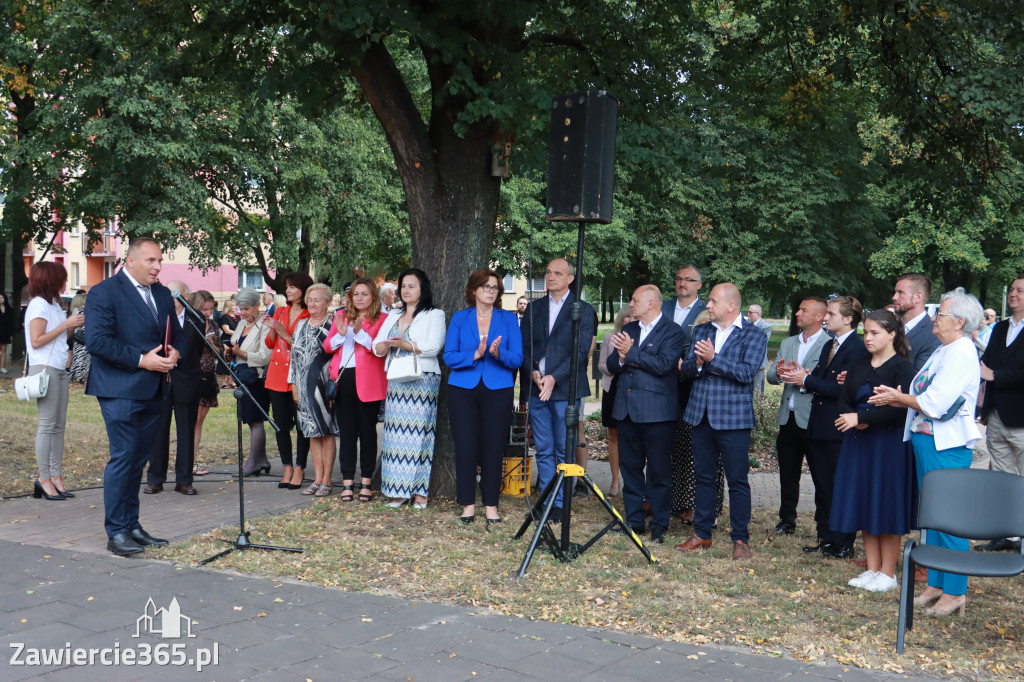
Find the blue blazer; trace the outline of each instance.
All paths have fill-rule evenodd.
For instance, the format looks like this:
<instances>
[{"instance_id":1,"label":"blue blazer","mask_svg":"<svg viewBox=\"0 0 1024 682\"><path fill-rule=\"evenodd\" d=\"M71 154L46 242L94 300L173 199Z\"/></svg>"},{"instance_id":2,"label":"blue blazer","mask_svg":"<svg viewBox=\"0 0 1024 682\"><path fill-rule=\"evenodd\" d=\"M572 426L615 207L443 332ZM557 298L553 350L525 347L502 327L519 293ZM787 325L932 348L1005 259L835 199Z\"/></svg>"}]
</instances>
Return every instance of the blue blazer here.
<instances>
[{"instance_id":1,"label":"blue blazer","mask_svg":"<svg viewBox=\"0 0 1024 682\"><path fill-rule=\"evenodd\" d=\"M688 314L680 326L685 338L685 345L680 357L684 357L689 351L692 342L696 318L706 309L706 305L701 299L697 298L694 302ZM674 312L677 299L673 298L663 302L662 314L670 320L668 321L674 321Z\"/></svg>"},{"instance_id":2,"label":"blue blazer","mask_svg":"<svg viewBox=\"0 0 1024 682\"><path fill-rule=\"evenodd\" d=\"M539 395L539 390L531 378L533 370L539 369L539 359L545 358L545 372L555 378L555 386L550 399L554 401L569 401L568 384L572 355L578 364L578 379L576 400L590 395L590 386L586 378L587 362L592 341L596 332L596 314L590 303L582 302L582 312L579 347L572 354L571 343L572 323L570 317L570 310L574 299L571 290L567 294L552 328L548 332L549 312L549 295L529 303L521 322L524 360L522 366L522 380L524 387L522 401L528 395L534 396Z\"/></svg>"},{"instance_id":3,"label":"blue blazer","mask_svg":"<svg viewBox=\"0 0 1024 682\"><path fill-rule=\"evenodd\" d=\"M612 417L618 421L628 417L635 423L677 421L679 414L679 406L677 398L677 373L678 361L685 343L685 334L670 317L663 316L640 345L640 323L635 321L624 326L623 331L633 339L634 343L627 353L624 362L620 362L619 352L613 350L606 361L609 371L618 375Z\"/></svg>"},{"instance_id":4,"label":"blue blazer","mask_svg":"<svg viewBox=\"0 0 1024 682\"><path fill-rule=\"evenodd\" d=\"M157 397L159 393L169 393L170 385L162 373L145 370L138 367L140 357L164 342L166 320L171 322L171 344L177 348L181 345L182 331L169 289L158 283L153 284L151 290L160 323L154 321L151 311L122 269L114 276L93 286L86 301L86 344L92 357L86 393L95 397L147 400Z\"/></svg>"},{"instance_id":5,"label":"blue blazer","mask_svg":"<svg viewBox=\"0 0 1024 682\"><path fill-rule=\"evenodd\" d=\"M516 313L494 308L488 332L488 348L495 338L501 337L499 358L495 358L488 350L480 360L473 359L480 342L480 333L474 306L457 312L452 317L447 333L443 355L444 362L451 371L448 380L449 385L467 389L475 388L482 379L488 389L502 389L514 386L514 371L523 364L522 341Z\"/></svg>"},{"instance_id":6,"label":"blue blazer","mask_svg":"<svg viewBox=\"0 0 1024 682\"><path fill-rule=\"evenodd\" d=\"M905 336L910 347L910 358L917 371L921 370L929 358L941 344L938 338L933 334L933 320L927 315Z\"/></svg>"},{"instance_id":7,"label":"blue blazer","mask_svg":"<svg viewBox=\"0 0 1024 682\"><path fill-rule=\"evenodd\" d=\"M697 368L695 351L692 346L683 362L680 376L694 379L684 416L685 421L692 426L697 426L706 414L711 427L717 430L751 429L756 425L752 393L754 376L759 369L767 347L767 337L762 330L744 320L741 327L733 330L719 352L715 354L710 363L704 363L699 373ZM693 342L708 340L714 343L716 328L709 322L698 326L694 331Z\"/></svg>"}]
</instances>

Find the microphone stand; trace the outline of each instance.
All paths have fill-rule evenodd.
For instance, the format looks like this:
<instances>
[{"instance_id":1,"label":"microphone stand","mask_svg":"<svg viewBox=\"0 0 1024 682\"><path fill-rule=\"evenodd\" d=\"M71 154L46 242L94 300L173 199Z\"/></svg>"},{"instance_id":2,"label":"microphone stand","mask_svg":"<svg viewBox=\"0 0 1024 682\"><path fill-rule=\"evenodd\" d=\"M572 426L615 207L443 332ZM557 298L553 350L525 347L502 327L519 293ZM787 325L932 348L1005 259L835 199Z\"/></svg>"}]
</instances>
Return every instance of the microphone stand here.
<instances>
[{"instance_id":1,"label":"microphone stand","mask_svg":"<svg viewBox=\"0 0 1024 682\"><path fill-rule=\"evenodd\" d=\"M239 534L230 548L200 561L197 565L206 565L237 550L256 549L303 553L304 549L250 543L250 531L246 530L246 524L244 498L242 423L238 402L243 398L248 397L275 431L281 430L256 400L247 386L242 383L235 372L207 337L204 330L200 330L195 321L194 316L205 321L206 317L199 313L180 296L173 296L175 301L181 303L186 311L185 319L206 346L233 379L237 388L233 393L236 401L237 450L239 509Z\"/></svg>"}]
</instances>

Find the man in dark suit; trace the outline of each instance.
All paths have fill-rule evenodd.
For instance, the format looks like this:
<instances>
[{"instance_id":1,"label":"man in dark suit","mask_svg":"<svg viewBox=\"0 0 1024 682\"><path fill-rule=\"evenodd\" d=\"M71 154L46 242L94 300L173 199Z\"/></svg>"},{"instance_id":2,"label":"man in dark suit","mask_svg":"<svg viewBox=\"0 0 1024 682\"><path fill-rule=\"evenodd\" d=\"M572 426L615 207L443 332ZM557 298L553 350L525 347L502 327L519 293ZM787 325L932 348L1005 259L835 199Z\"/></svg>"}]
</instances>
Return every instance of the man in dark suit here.
<instances>
[{"instance_id":1,"label":"man in dark suit","mask_svg":"<svg viewBox=\"0 0 1024 682\"><path fill-rule=\"evenodd\" d=\"M574 269L566 259L558 258L548 264L545 275L547 295L530 303L521 321L524 361L520 374L522 383L520 402L529 395L529 419L536 450L538 484L542 489L555 475L557 465L565 462L566 437L565 412L569 402L568 384L571 365L575 360L578 367L578 378L574 400L579 401L590 394L586 373L587 359L594 335L596 315L592 306L583 301L579 343L578 348L571 348L572 326L570 311L574 298L569 286L574 278ZM553 506L560 511L563 491L558 489Z\"/></svg>"},{"instance_id":2,"label":"man in dark suit","mask_svg":"<svg viewBox=\"0 0 1024 682\"><path fill-rule=\"evenodd\" d=\"M694 511L692 506L695 495L695 485L692 452L692 435L690 426L683 417L693 381L679 377L677 392L679 407L672 451L672 486L671 497L673 514L678 514L684 523L692 523ZM662 303L662 315L679 326L684 335L684 346L679 358L685 358L690 348L696 319L706 308L705 303L698 297L702 284L702 274L693 264L685 265L677 271L674 284L676 298Z\"/></svg>"},{"instance_id":3,"label":"man in dark suit","mask_svg":"<svg viewBox=\"0 0 1024 682\"><path fill-rule=\"evenodd\" d=\"M941 343L933 333L933 321L927 314L925 305L930 297L931 287L930 280L923 275L916 273L907 273L898 278L892 299L896 314L903 318L907 341L910 346L911 360L918 372Z\"/></svg>"},{"instance_id":4,"label":"man in dark suit","mask_svg":"<svg viewBox=\"0 0 1024 682\"><path fill-rule=\"evenodd\" d=\"M816 519L818 542L803 548L806 553L821 552L823 556L834 558L847 558L852 556L856 533L840 533L831 530L829 526L835 475L843 438L835 423L839 416L838 400L840 392L839 376L855 365L868 359L870 355L857 332L863 313L861 304L854 297L840 296L829 300L824 320L828 330L836 336L822 348L816 365L812 371L798 365L776 370L783 382L804 388L812 393L811 407L808 419L808 433L811 439L808 465L815 488Z\"/></svg>"},{"instance_id":5,"label":"man in dark suit","mask_svg":"<svg viewBox=\"0 0 1024 682\"><path fill-rule=\"evenodd\" d=\"M618 375L613 414L619 433L620 470L623 483L622 492L627 522L636 533L643 533L646 514L643 507L645 495L650 506L652 518L650 528L652 542L662 544L671 516L671 453L678 409L676 400L678 363L686 338L679 326L661 312L661 293L655 285L644 285L634 292L630 304L635 320L609 339L616 349L608 358L607 365L610 372Z\"/></svg>"},{"instance_id":6,"label":"man in dark suit","mask_svg":"<svg viewBox=\"0 0 1024 682\"><path fill-rule=\"evenodd\" d=\"M1008 289L1007 300L1011 316L996 324L990 335L988 344L981 360L981 378L985 382L982 415L987 424L986 441L993 469L1024 476L1024 364L1024 301L1024 273L1020 273ZM975 548L986 551L1020 550L1020 538L1000 538Z\"/></svg>"},{"instance_id":7,"label":"man in dark suit","mask_svg":"<svg viewBox=\"0 0 1024 682\"><path fill-rule=\"evenodd\" d=\"M751 429L755 426L752 382L766 350L767 337L760 329L744 322L741 313L741 294L733 283L723 283L712 288L707 305L711 321L697 327L694 332L692 349L683 362L679 373L694 380L684 418L693 428L694 464L697 484L694 536L676 548L684 552L710 547L715 513L716 486L715 481L718 458L722 459L728 484L734 561L751 557L748 528L751 512L751 500L748 479Z\"/></svg>"},{"instance_id":8,"label":"man in dark suit","mask_svg":"<svg viewBox=\"0 0 1024 682\"><path fill-rule=\"evenodd\" d=\"M175 300L176 317L170 321L181 330L180 360L177 367L170 371L171 383L171 396L162 406L157 436L154 440L146 477L147 484L142 493L151 494L162 492L169 465L169 437L172 414L176 428L175 491L187 495L197 494L193 484L195 429L199 410L200 360L204 344L194 327L185 320L186 310L182 304ZM176 290L185 298L188 294L188 288L182 281L171 281L166 285L170 291Z\"/></svg>"},{"instance_id":9,"label":"man in dark suit","mask_svg":"<svg viewBox=\"0 0 1024 682\"><path fill-rule=\"evenodd\" d=\"M168 289L157 282L162 264L162 251L158 242L149 238L138 238L129 245L125 266L113 277L93 286L86 304L86 342L93 359L85 393L97 397L107 429L110 457L104 473L105 528L108 538L107 548L116 554L129 555L144 551L144 546L168 544L166 540L155 538L145 531L139 523L139 490L142 474L151 448L150 443L159 421L161 406L170 394L169 372L178 361L179 353L174 347L180 338L180 329L171 323L175 316L173 300ZM171 329L171 344L165 349L165 329Z\"/></svg>"}]
</instances>

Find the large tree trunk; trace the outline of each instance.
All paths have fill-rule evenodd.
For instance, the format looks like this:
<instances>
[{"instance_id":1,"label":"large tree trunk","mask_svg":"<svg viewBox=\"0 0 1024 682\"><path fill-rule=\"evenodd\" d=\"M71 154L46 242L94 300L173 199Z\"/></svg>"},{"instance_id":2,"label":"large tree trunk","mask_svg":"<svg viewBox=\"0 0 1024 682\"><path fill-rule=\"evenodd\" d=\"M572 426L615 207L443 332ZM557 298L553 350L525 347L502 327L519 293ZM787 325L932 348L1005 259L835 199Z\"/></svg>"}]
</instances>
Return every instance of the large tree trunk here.
<instances>
[{"instance_id":1,"label":"large tree trunk","mask_svg":"<svg viewBox=\"0 0 1024 682\"><path fill-rule=\"evenodd\" d=\"M354 73L382 125L392 150L404 188L409 214L413 266L424 270L431 280L435 306L443 309L448 316L466 306L463 293L468 274L475 269L488 266L489 247L495 233L500 180L490 175L490 152L495 126L488 123L473 124L459 137L453 128L462 103L445 98L435 101L427 128L390 56L382 44L372 44ZM431 495L455 496L454 457L443 380L437 422L437 437L431 483ZM447 75L432 68L431 78L435 94Z\"/></svg>"}]
</instances>

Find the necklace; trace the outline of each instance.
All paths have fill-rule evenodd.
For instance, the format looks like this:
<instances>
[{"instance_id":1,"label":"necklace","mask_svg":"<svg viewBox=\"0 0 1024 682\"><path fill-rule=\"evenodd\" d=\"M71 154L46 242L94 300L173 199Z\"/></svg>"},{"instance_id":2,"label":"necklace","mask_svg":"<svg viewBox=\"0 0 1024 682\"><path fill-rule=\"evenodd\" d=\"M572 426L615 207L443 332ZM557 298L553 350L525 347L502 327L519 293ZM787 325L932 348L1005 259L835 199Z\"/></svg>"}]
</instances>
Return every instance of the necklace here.
<instances>
[{"instance_id":1,"label":"necklace","mask_svg":"<svg viewBox=\"0 0 1024 682\"><path fill-rule=\"evenodd\" d=\"M310 320L310 324L311 326L315 326L317 327L322 326L327 319L329 315L325 313L323 317L318 322L314 322L311 317Z\"/></svg>"}]
</instances>

